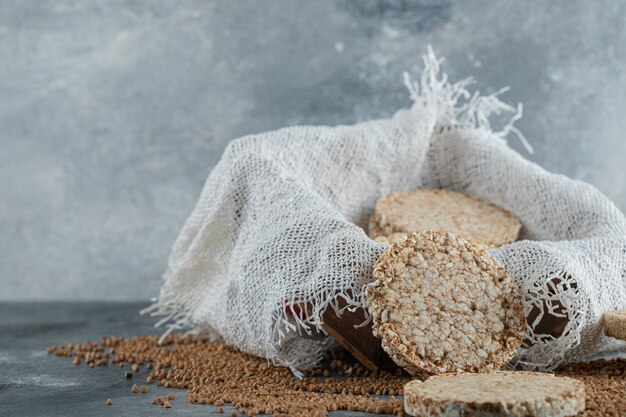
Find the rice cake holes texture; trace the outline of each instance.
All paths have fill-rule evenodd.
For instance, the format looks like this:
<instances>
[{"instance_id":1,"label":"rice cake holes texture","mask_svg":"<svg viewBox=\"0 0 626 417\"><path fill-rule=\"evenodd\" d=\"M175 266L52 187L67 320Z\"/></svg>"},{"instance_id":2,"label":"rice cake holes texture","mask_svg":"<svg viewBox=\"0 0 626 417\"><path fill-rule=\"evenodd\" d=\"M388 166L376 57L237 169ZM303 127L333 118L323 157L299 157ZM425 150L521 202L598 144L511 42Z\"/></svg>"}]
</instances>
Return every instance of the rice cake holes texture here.
<instances>
[{"instance_id":1,"label":"rice cake holes texture","mask_svg":"<svg viewBox=\"0 0 626 417\"><path fill-rule=\"evenodd\" d=\"M526 322L519 290L506 273L485 250L448 232L427 232L414 233L387 248L374 266L374 283L367 288L367 295L373 320L373 334L380 339L383 348L395 362L413 375L420 377L449 372L487 372L499 369L512 358L523 339Z\"/></svg>"},{"instance_id":2,"label":"rice cake holes texture","mask_svg":"<svg viewBox=\"0 0 626 417\"><path fill-rule=\"evenodd\" d=\"M413 381L406 384L404 390L404 400L405 412L414 416L468 417L473 416L494 416L523 417L544 416L559 417L572 416L585 410L585 391L583 383L570 378L532 372L498 372L490 374L453 374L434 376L424 382Z\"/></svg>"},{"instance_id":3,"label":"rice cake holes texture","mask_svg":"<svg viewBox=\"0 0 626 417\"><path fill-rule=\"evenodd\" d=\"M471 239L475 242L491 246L499 246L514 242L518 237L521 226L520 221L510 212L485 201L473 198L460 193L439 189L418 189L406 192L394 192L382 197L377 201L374 212L369 223L369 236L373 239L379 236L389 236L395 233L409 233L430 230L443 230L452 232L459 236Z\"/></svg>"},{"instance_id":4,"label":"rice cake holes texture","mask_svg":"<svg viewBox=\"0 0 626 417\"><path fill-rule=\"evenodd\" d=\"M604 327L606 335L612 337L623 340L626 340L626 310L616 310L605 313L604 318Z\"/></svg>"}]
</instances>

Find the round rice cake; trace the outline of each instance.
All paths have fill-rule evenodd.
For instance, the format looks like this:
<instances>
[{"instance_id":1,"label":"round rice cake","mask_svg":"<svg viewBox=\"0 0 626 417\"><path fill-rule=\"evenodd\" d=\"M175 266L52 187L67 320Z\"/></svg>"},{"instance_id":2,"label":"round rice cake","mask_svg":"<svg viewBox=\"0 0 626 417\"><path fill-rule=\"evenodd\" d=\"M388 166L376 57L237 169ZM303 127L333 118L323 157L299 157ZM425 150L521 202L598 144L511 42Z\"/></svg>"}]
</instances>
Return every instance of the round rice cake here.
<instances>
[{"instance_id":1,"label":"round rice cake","mask_svg":"<svg viewBox=\"0 0 626 417\"><path fill-rule=\"evenodd\" d=\"M521 344L525 331L526 322L519 290L499 264L482 248L447 232L426 231L412 234L388 247L374 265L374 283L367 287L367 296L373 320L373 335L380 338L382 347L397 364L417 377L450 372L486 372L498 370L512 358Z\"/></svg>"},{"instance_id":2,"label":"round rice cake","mask_svg":"<svg viewBox=\"0 0 626 417\"><path fill-rule=\"evenodd\" d=\"M499 246L513 242L518 238L521 225L520 221L510 212L485 201L470 197L460 193L441 189L417 189L412 191L402 192L393 192L382 197L377 201L374 212L370 219L368 235L373 239L379 236L388 236L394 233L409 233L430 230L443 230L452 232L459 236L471 239L476 242L491 246Z\"/></svg>"},{"instance_id":3,"label":"round rice cake","mask_svg":"<svg viewBox=\"0 0 626 417\"><path fill-rule=\"evenodd\" d=\"M504 371L487 374L451 374L434 376L425 381L411 381L404 386L404 408L406 413L413 416L438 416L443 417L494 416L521 417L547 416L556 417L573 416L585 410L585 388L581 381L565 377L557 377L552 374L533 372L515 372Z\"/></svg>"},{"instance_id":4,"label":"round rice cake","mask_svg":"<svg viewBox=\"0 0 626 417\"><path fill-rule=\"evenodd\" d=\"M615 310L604 313L604 326L605 334L608 336L623 340L626 340L626 310Z\"/></svg>"}]
</instances>

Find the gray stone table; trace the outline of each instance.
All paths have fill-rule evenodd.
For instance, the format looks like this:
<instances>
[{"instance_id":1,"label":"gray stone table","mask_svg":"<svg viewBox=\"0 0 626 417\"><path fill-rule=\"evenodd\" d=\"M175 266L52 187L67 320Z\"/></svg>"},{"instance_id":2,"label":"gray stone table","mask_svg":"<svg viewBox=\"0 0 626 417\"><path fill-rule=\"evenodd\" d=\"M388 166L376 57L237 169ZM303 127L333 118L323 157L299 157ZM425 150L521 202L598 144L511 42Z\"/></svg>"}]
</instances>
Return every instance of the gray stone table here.
<instances>
[{"instance_id":1,"label":"gray stone table","mask_svg":"<svg viewBox=\"0 0 626 417\"><path fill-rule=\"evenodd\" d=\"M47 355L46 348L50 345L96 341L103 335L130 336L157 334L161 329L152 328L153 319L137 314L147 303L105 303L101 302L79 303L0 303L0 416L62 416L66 417L79 416L200 416L212 415L229 416L230 406L224 406L225 414L218 414L214 406L187 403L185 390L164 389L151 384L149 394L131 394L131 384L145 381L146 370L131 379L125 378L122 370L115 366L99 367L73 366L70 359ZM177 398L169 410L150 404L152 397L174 392ZM366 414L361 413L341 411L331 415L344 417ZM107 397L113 400L112 407L105 404Z\"/></svg>"}]
</instances>

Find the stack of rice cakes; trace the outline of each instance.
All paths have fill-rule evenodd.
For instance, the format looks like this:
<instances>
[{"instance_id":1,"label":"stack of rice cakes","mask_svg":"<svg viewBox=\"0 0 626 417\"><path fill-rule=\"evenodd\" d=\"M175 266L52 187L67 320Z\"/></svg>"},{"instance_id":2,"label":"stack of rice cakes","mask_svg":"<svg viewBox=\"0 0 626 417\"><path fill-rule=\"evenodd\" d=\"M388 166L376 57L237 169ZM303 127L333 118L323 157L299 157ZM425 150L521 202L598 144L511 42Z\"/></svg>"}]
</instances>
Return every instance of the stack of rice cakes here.
<instances>
[{"instance_id":1,"label":"stack of rice cakes","mask_svg":"<svg viewBox=\"0 0 626 417\"><path fill-rule=\"evenodd\" d=\"M382 197L377 203L369 225L369 235L378 242L390 244L374 266L374 281L367 291L373 322L373 336L380 338L382 347L397 364L419 379L430 378L425 382L413 381L405 386L405 411L412 415L460 416L477 415L537 416L542 415L568 416L584 410L584 387L577 381L535 373L498 371L514 356L524 337L526 322L521 295L518 288L495 259L490 256L486 249L514 242L517 238L522 224L512 213L487 202L458 193L444 190L420 189L407 192L395 192Z\"/></svg>"}]
</instances>

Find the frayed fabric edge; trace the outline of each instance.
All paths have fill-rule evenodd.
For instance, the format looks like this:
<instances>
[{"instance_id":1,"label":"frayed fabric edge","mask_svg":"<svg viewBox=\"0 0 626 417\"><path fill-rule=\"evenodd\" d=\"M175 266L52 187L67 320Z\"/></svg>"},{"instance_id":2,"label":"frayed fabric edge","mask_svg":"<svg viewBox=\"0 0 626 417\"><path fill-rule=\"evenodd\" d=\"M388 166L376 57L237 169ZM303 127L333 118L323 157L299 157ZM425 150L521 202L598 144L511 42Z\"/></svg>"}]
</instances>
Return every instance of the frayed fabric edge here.
<instances>
[{"instance_id":1,"label":"frayed fabric edge","mask_svg":"<svg viewBox=\"0 0 626 417\"><path fill-rule=\"evenodd\" d=\"M192 316L189 308L176 301L176 297L170 294L162 294L157 298L151 298L152 304L145 308L139 311L139 315L149 315L152 317L163 317L152 326L156 328L165 327L167 328L161 335L157 341L160 346L166 338L175 331L184 331L184 335L196 335L204 337L212 341L217 341L221 339L220 334L205 324L200 325L192 320Z\"/></svg>"},{"instance_id":2,"label":"frayed fabric edge","mask_svg":"<svg viewBox=\"0 0 626 417\"><path fill-rule=\"evenodd\" d=\"M521 103L514 107L500 100L499 96L511 88L507 86L489 95L481 95L480 91L470 92L469 87L476 82L472 76L453 83L449 82L447 74L440 69L444 59L436 56L430 44L427 53L423 57L424 68L418 81L413 81L408 73L404 72L404 83L410 94L414 107L426 108L430 114L434 115L435 125L444 126L452 126L465 130L472 130L487 131L493 135L504 140L511 134L515 135L527 151L532 154L534 150L521 131L513 125L523 117L523 107ZM501 130L496 130L491 124L490 117L499 114L508 113L512 114L507 124Z\"/></svg>"}]
</instances>

